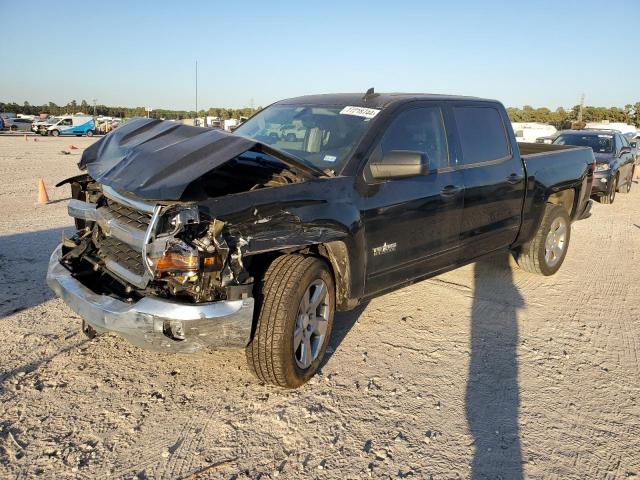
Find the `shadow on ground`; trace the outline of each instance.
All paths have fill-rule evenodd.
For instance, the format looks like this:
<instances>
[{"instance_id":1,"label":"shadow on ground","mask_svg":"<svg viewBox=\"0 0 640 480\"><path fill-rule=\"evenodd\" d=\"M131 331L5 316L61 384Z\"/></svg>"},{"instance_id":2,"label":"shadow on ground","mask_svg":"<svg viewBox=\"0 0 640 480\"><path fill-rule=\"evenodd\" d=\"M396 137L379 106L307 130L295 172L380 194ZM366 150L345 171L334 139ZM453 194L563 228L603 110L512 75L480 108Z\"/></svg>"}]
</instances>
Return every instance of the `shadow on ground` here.
<instances>
[{"instance_id":1,"label":"shadow on ground","mask_svg":"<svg viewBox=\"0 0 640 480\"><path fill-rule=\"evenodd\" d=\"M523 479L522 462L518 422L519 394L517 355L518 335L517 310L524 306L524 301L513 281L507 252L477 262L474 266L474 294L471 315L471 355L466 393L466 415L470 430L473 436L475 449L471 475L473 479Z\"/></svg>"},{"instance_id":2,"label":"shadow on ground","mask_svg":"<svg viewBox=\"0 0 640 480\"><path fill-rule=\"evenodd\" d=\"M46 274L49 258L56 245L61 241L62 234L65 228L55 228L44 230L0 236L0 320L7 316L17 312L40 304L52 298L54 293L46 285Z\"/></svg>"},{"instance_id":3,"label":"shadow on ground","mask_svg":"<svg viewBox=\"0 0 640 480\"><path fill-rule=\"evenodd\" d=\"M352 310L344 312L336 312L334 319L333 328L325 356L320 367L321 368L326 364L339 347L368 305L370 301L366 301Z\"/></svg>"}]
</instances>

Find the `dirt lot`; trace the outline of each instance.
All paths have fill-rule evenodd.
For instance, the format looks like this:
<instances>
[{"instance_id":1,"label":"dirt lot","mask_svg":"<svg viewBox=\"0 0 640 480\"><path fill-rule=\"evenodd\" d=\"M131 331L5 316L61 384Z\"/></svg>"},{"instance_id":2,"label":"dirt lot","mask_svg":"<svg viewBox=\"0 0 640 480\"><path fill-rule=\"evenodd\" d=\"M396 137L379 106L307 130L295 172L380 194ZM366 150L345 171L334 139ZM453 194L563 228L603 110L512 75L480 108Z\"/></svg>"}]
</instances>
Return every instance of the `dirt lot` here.
<instances>
[{"instance_id":1,"label":"dirt lot","mask_svg":"<svg viewBox=\"0 0 640 480\"><path fill-rule=\"evenodd\" d=\"M0 347L0 478L237 478L396 478L517 478L584 479L640 478L640 184L628 195L619 194L613 206L596 205L592 218L574 225L569 252L561 272L550 279L519 272L504 256L490 259L376 299L357 311L338 315L328 360L317 378L297 391L285 391L256 383L244 365L244 353L236 351L170 356L148 353L110 335L87 341L79 329L80 319L48 290L44 280L48 256L71 221L66 214L67 187L56 189L54 183L75 173L79 152L93 141L85 138L0 138L0 323L5 335ZM44 177L53 204L35 206L37 178ZM59 153L71 143L81 148L68 155Z\"/></svg>"}]
</instances>

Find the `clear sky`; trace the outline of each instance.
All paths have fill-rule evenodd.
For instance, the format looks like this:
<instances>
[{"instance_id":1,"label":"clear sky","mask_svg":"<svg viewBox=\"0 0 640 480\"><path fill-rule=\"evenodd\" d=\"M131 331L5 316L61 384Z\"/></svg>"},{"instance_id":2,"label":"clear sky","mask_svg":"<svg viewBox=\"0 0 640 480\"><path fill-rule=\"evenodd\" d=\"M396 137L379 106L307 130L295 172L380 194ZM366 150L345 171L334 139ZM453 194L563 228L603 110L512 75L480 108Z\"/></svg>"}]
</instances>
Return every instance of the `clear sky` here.
<instances>
[{"instance_id":1,"label":"clear sky","mask_svg":"<svg viewBox=\"0 0 640 480\"><path fill-rule=\"evenodd\" d=\"M65 104L70 101L97 98L100 104L180 109L194 109L194 63L199 60L199 108L214 106L236 107L266 105L278 99L312 93L363 91L372 86L378 91L402 91L459 94L496 98L508 106L573 106L584 92L588 105L619 106L640 101L640 0L580 1L350 1L346 0L294 1L146 1L0 0L1 37L0 60L0 101Z\"/></svg>"}]
</instances>

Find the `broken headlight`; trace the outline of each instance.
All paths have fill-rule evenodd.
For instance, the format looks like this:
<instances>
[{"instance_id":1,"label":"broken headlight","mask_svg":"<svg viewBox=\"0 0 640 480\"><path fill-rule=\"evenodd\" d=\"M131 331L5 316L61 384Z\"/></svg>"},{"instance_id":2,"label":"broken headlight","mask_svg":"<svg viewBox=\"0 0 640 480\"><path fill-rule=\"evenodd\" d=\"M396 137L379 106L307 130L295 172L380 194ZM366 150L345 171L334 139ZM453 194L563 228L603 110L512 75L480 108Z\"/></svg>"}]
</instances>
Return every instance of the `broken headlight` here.
<instances>
[{"instance_id":1,"label":"broken headlight","mask_svg":"<svg viewBox=\"0 0 640 480\"><path fill-rule=\"evenodd\" d=\"M171 272L190 273L195 274L199 268L199 252L182 241L178 241L172 243L162 257L152 259L156 274Z\"/></svg>"},{"instance_id":2,"label":"broken headlight","mask_svg":"<svg viewBox=\"0 0 640 480\"><path fill-rule=\"evenodd\" d=\"M152 260L156 276L160 276L164 273L178 273L187 277L196 275L199 270L209 271L221 269L222 261L218 255L201 252L180 239L171 243L165 252L163 256L153 259Z\"/></svg>"}]
</instances>

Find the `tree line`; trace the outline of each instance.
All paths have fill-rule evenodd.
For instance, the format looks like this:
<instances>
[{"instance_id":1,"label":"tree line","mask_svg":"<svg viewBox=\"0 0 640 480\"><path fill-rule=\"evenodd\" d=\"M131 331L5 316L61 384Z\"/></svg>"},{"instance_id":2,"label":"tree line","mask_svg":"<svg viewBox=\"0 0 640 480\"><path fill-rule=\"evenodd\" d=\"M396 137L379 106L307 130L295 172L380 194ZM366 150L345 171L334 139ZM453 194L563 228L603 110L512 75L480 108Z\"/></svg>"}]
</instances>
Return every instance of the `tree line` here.
<instances>
[{"instance_id":1,"label":"tree line","mask_svg":"<svg viewBox=\"0 0 640 480\"><path fill-rule=\"evenodd\" d=\"M82 113L123 118L140 117L146 117L147 113L144 107L123 107L98 104L94 106L83 100L79 103L73 100L64 105L60 106L52 102L42 105L32 105L26 101L21 105L15 102L9 103L0 102L0 112L8 112L32 115L37 115L44 113L55 115ZM522 108L512 107L507 108L508 115L512 122L533 122L548 123L560 129L565 128L578 119L581 106L577 105L568 110L560 107L553 111L546 107L538 108L527 106ZM640 127L640 101L633 104L627 104L623 108L615 107L606 107L584 106L581 119L586 122L595 122L606 120L613 122L622 122ZM213 107L206 110L202 109L198 111L198 116L214 116L225 119L248 117L262 108L253 109L249 108L234 109L218 107ZM180 110L159 109L151 111L149 116L154 118L175 119L194 118L196 114L195 110Z\"/></svg>"},{"instance_id":2,"label":"tree line","mask_svg":"<svg viewBox=\"0 0 640 480\"><path fill-rule=\"evenodd\" d=\"M146 117L147 113L145 107L130 107L110 106L99 104L93 105L84 100L79 103L74 99L65 105L58 105L52 101L42 105L32 105L26 101L21 105L15 102L7 103L0 102L0 112L9 112L18 114L37 115L44 113L55 116L67 114L75 114L80 112L90 115L98 115L121 118ZM201 108L198 112L198 116L215 116L224 119L247 117L261 109L244 108L236 109L217 107L213 107L206 110ZM175 119L194 118L196 114L195 110L181 110L155 109L148 114L153 118Z\"/></svg>"},{"instance_id":3,"label":"tree line","mask_svg":"<svg viewBox=\"0 0 640 480\"><path fill-rule=\"evenodd\" d=\"M559 129L568 128L572 122L578 120L580 105L577 105L568 110L561 107L553 111L547 108L534 108L530 106L525 106L521 109L512 107L506 109L512 122L537 122L550 124ZM640 102L636 102L634 105L628 104L622 108L616 107L604 107L584 106L582 113L582 121L587 122L599 122L605 120L612 122L621 122L634 125L640 128Z\"/></svg>"}]
</instances>

